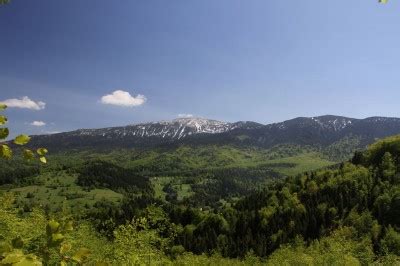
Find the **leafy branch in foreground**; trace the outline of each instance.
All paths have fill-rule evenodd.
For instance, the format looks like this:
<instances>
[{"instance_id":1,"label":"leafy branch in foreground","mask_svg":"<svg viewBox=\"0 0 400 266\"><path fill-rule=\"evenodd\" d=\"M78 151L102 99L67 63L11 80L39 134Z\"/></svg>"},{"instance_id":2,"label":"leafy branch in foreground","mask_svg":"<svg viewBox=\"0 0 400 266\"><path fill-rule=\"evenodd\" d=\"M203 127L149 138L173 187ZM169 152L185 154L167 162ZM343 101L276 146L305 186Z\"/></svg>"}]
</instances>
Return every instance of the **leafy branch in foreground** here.
<instances>
[{"instance_id":1,"label":"leafy branch in foreground","mask_svg":"<svg viewBox=\"0 0 400 266\"><path fill-rule=\"evenodd\" d=\"M64 240L66 232L71 232L74 230L72 221L64 221L62 224L55 220L50 220L47 225L46 231L47 239L47 243L46 252L49 252L49 248L56 248L58 255L61 259L61 265L63 266L73 262L79 265L83 263L91 253L89 249L85 248L81 248L76 252L74 254L70 254L72 249L72 245ZM45 261L49 259L46 255L45 257Z\"/></svg>"},{"instance_id":2,"label":"leafy branch in foreground","mask_svg":"<svg viewBox=\"0 0 400 266\"><path fill-rule=\"evenodd\" d=\"M41 251L43 254L43 259L32 253L26 254L22 250L31 244L29 243L25 243L24 239L20 236L13 238L11 242L0 241L0 265L44 265L52 265L56 260L61 266L72 265L82 265L87 259L91 253L89 249L85 248L81 248L74 252L72 252L72 245L64 240L65 238L65 234L74 230L72 221L64 221L61 223L52 219L47 223L46 230L46 236L47 240ZM56 254L57 259L55 259L51 256Z\"/></svg>"},{"instance_id":3,"label":"leafy branch in foreground","mask_svg":"<svg viewBox=\"0 0 400 266\"><path fill-rule=\"evenodd\" d=\"M0 142L0 157L7 159L11 158L13 153L9 145ZM22 146L27 144L31 139L28 135L22 134L16 137L13 141L14 144ZM46 155L48 151L44 148L39 148L35 151L39 157L40 162L47 163ZM31 160L35 158L35 154L32 150L28 149L24 149L23 153L23 157L27 160ZM7 127L2 127L0 130L0 141L4 140L8 137L10 132ZM4 126L8 122L8 118L4 115L0 115L0 126ZM4 110L8 107L4 104L0 103L0 111ZM1 2L5 0L0 0Z\"/></svg>"}]
</instances>

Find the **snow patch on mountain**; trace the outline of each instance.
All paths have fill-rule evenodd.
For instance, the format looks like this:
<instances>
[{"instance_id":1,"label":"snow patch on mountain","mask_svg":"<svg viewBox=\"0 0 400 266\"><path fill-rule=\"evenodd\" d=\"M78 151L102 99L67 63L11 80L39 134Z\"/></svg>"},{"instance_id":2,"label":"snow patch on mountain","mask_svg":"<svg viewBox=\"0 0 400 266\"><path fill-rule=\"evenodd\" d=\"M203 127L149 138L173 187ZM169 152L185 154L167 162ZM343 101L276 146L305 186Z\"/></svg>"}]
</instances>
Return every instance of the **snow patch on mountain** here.
<instances>
[{"instance_id":1,"label":"snow patch on mountain","mask_svg":"<svg viewBox=\"0 0 400 266\"><path fill-rule=\"evenodd\" d=\"M214 134L226 132L245 125L246 124L234 123L228 123L210 119L189 117L179 118L170 121L164 121L138 124L122 127L118 127L99 129L83 129L72 132L74 136L99 136L107 138L121 138L129 136L144 137L154 137L174 139L179 139L184 138L190 135L199 134Z\"/></svg>"},{"instance_id":2,"label":"snow patch on mountain","mask_svg":"<svg viewBox=\"0 0 400 266\"><path fill-rule=\"evenodd\" d=\"M348 126L352 124L353 119L348 118L344 117L324 116L322 117L312 117L311 119L315 122L322 128L327 129L331 129L335 131L339 131L344 129Z\"/></svg>"}]
</instances>

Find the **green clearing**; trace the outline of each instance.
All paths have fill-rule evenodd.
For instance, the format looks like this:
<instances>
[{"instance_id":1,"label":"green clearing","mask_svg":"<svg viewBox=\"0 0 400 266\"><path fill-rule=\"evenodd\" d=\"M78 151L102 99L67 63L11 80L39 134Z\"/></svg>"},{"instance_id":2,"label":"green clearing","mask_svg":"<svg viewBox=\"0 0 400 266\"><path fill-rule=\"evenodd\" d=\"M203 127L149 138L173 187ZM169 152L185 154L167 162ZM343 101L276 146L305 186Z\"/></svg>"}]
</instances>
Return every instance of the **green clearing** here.
<instances>
[{"instance_id":1,"label":"green clearing","mask_svg":"<svg viewBox=\"0 0 400 266\"><path fill-rule=\"evenodd\" d=\"M289 176L294 175L305 172L319 169L336 164L321 157L319 153L314 152L310 152L312 153L307 153L292 157L282 158L268 161L270 163L283 164L295 164L295 167L270 167L274 170L285 175Z\"/></svg>"},{"instance_id":2,"label":"green clearing","mask_svg":"<svg viewBox=\"0 0 400 266\"><path fill-rule=\"evenodd\" d=\"M171 182L172 178L173 177L154 177L150 179L154 189L154 197L160 199L165 199L165 196L168 194L163 191L164 186Z\"/></svg>"},{"instance_id":3,"label":"green clearing","mask_svg":"<svg viewBox=\"0 0 400 266\"><path fill-rule=\"evenodd\" d=\"M47 206L51 211L56 211L66 207L71 209L74 213L83 211L87 208L92 206L96 202L105 199L110 201L117 202L122 199L123 195L108 189L93 189L89 191L75 184L76 176L70 175L62 171L55 173L44 173L35 177L34 178L35 184L16 188L10 188L7 186L0 187L0 191L9 191L15 193L17 206L24 208L28 208L31 206Z\"/></svg>"}]
</instances>

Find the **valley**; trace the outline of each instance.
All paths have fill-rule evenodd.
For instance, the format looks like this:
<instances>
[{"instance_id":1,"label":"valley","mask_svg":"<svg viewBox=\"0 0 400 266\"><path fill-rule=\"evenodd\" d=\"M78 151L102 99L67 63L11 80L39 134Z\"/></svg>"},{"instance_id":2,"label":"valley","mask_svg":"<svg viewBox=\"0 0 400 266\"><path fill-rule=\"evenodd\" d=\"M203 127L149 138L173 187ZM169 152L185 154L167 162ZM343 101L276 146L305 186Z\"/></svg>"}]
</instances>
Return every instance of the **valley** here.
<instances>
[{"instance_id":1,"label":"valley","mask_svg":"<svg viewBox=\"0 0 400 266\"><path fill-rule=\"evenodd\" d=\"M152 136L141 136L147 143L135 139L125 147L109 145L119 143L116 139L106 137L110 143L99 141L99 134L84 134L89 146L67 149L64 145L46 155L48 164L40 165L35 161L28 162L17 158L0 162L0 195L6 205L0 210L5 218L0 227L9 228L18 216L25 227L29 227L30 219L41 217L41 223L46 223L44 216L59 220L73 221L78 226L71 235L74 245L89 248L92 254L84 260L114 263L151 260L156 264L192 262L196 265L216 261L221 265L250 264L277 265L298 259L298 253L318 263L327 263L328 257L323 258L322 248L328 250L333 258L344 252L344 260L373 262L375 254L385 261L398 258L387 257L382 249L396 253L396 249L385 242L387 237L398 237L389 226L398 222L387 210L383 214L378 204L396 204L394 198L384 203L383 193L395 198L399 137L388 138L363 149L373 139L388 135L397 129L398 119L382 119L367 126L372 129L368 135L356 128L349 132L337 134L355 122L330 120L327 126L314 118L293 120L266 127L282 130L269 145L255 137L260 127L226 129L212 133L202 125L202 132L161 143L157 140L151 144ZM77 143L82 138L73 133L62 133L48 136L33 136L29 145L53 146L54 141ZM116 252L115 248L130 252L128 258ZM58 261L62 255L53 254L47 261ZM361 249L361 244L359 237L365 239L368 249ZM384 163L383 152L391 153L388 163ZM136 248L124 246L123 241L136 244ZM107 250L101 251L94 247L100 244ZM89 236L76 241L81 233ZM11 239L16 233L12 233L5 238ZM161 131L174 132L164 127ZM221 137L227 141L218 142ZM137 254L136 260L131 254Z\"/></svg>"},{"instance_id":2,"label":"valley","mask_svg":"<svg viewBox=\"0 0 400 266\"><path fill-rule=\"evenodd\" d=\"M49 203L54 208L59 209L64 200L72 206L79 206L92 205L103 198L108 200L121 197L118 187L111 190L108 185L98 184L88 190L78 185L76 181L80 171L87 161L94 162L106 162L125 169L133 176L138 175L150 178L156 195L165 201L167 194L169 201L175 197L178 202L189 202L198 207L211 207L204 205L205 199L214 198L213 206L222 200L228 201L232 198L244 195L259 188L275 179L321 168L335 164L327 159L313 149L287 145L269 150L257 148L248 148L229 146L219 146L213 145L196 147L183 145L175 149L127 150L118 149L107 152L96 152L84 151L59 155L50 155L48 159L51 164L47 167L42 167L41 172L37 174L27 175L25 180L15 188L10 184L0 185L0 190L17 192L18 198L20 199L19 206ZM189 198L195 198L196 190L200 193L206 193L201 201ZM217 183L224 191L210 191L209 185L215 187ZM27 198L28 192L37 194L36 198ZM82 212L82 208L72 208L76 211ZM7 176L12 171L8 170L3 176ZM230 182L229 191L225 183ZM49 193L49 187L54 189ZM27 182L27 186L22 185ZM168 190L169 194L163 190Z\"/></svg>"}]
</instances>

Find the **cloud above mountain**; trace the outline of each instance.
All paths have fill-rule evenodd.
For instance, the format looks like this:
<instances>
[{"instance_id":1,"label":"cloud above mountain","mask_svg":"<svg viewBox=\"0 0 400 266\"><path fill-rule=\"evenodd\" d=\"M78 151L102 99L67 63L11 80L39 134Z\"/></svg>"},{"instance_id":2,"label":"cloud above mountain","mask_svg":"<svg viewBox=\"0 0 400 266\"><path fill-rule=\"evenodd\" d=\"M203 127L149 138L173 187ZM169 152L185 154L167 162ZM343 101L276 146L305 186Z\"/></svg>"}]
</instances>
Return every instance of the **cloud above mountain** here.
<instances>
[{"instance_id":1,"label":"cloud above mountain","mask_svg":"<svg viewBox=\"0 0 400 266\"><path fill-rule=\"evenodd\" d=\"M33 126L41 127L46 125L46 123L42 121L33 121L33 122L29 124Z\"/></svg>"},{"instance_id":2,"label":"cloud above mountain","mask_svg":"<svg viewBox=\"0 0 400 266\"><path fill-rule=\"evenodd\" d=\"M20 99L12 98L14 99L8 99L4 101L0 102L7 105L7 107L14 108L21 108L35 110L41 110L45 108L46 103L41 101L38 101L36 102L32 100L27 96L25 96Z\"/></svg>"},{"instance_id":3,"label":"cloud above mountain","mask_svg":"<svg viewBox=\"0 0 400 266\"><path fill-rule=\"evenodd\" d=\"M101 103L106 104L119 106L128 107L133 107L143 105L146 101L147 100L145 96L140 94L136 96L132 96L129 92L121 90L116 90L110 94L102 96L101 99Z\"/></svg>"}]
</instances>

